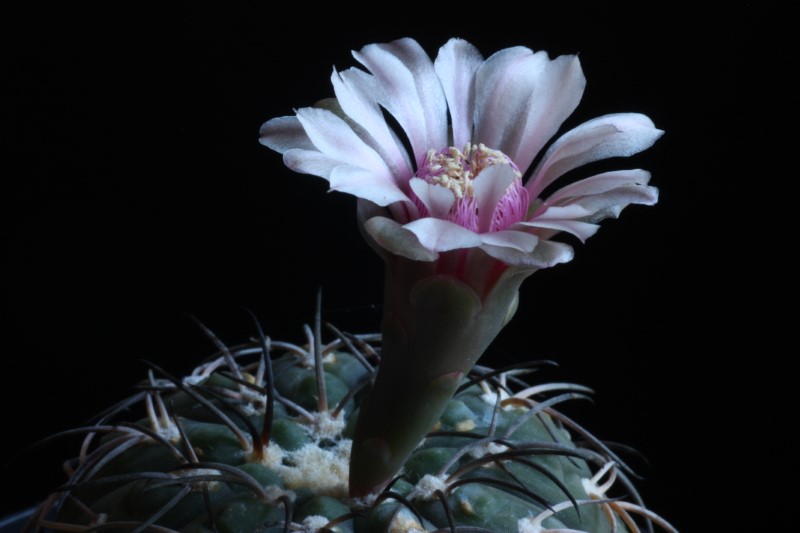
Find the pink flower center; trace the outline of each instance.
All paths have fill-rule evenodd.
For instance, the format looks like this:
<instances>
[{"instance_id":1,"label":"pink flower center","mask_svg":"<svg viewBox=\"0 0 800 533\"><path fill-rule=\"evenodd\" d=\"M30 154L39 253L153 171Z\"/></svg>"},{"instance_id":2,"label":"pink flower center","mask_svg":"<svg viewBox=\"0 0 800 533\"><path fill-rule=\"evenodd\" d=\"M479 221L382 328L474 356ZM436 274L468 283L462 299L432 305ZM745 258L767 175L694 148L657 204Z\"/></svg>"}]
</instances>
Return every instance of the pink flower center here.
<instances>
[{"instance_id":1,"label":"pink flower center","mask_svg":"<svg viewBox=\"0 0 800 533\"><path fill-rule=\"evenodd\" d=\"M451 191L455 199L446 219L473 231L479 231L479 221L481 216L492 216L489 231L501 231L514 222L521 221L527 212L529 200L527 191L522 185L520 171L511 159L500 151L491 149L482 144L475 145L467 143L462 150L452 146L439 151L429 150L414 176L423 179L429 183L443 187ZM514 174L514 180L497 202L491 215L480 213L473 185L474 180L484 169L501 163L510 166ZM427 209L415 196L414 199L422 217L430 216Z\"/></svg>"}]
</instances>

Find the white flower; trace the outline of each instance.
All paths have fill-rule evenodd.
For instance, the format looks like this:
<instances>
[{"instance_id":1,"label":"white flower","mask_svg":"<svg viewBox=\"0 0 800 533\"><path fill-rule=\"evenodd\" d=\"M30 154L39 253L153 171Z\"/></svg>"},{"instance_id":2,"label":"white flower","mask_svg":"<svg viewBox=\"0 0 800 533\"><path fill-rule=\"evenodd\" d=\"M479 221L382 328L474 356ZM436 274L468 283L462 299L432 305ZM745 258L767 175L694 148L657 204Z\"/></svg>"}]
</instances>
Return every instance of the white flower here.
<instances>
[{"instance_id":1,"label":"white flower","mask_svg":"<svg viewBox=\"0 0 800 533\"><path fill-rule=\"evenodd\" d=\"M608 172L583 179L547 195L543 194L556 179L575 168L600 159L632 155L651 146L662 133L645 115L630 113L609 114L583 123L555 140L532 169L537 156L578 104L586 83L577 56L561 56L551 60L546 53L519 46L502 50L484 60L475 47L462 39L451 39L432 61L417 42L407 37L387 44L370 44L353 55L369 72L353 68L331 75L336 98L315 107L298 109L295 116L275 118L262 125L261 143L282 153L288 168L328 179L332 189L360 197L360 216L365 230L382 249L411 259L433 261L448 251L479 248L506 266L539 268L570 260L573 252L567 244L548 240L558 232L569 232L583 241L595 232L601 219L619 214L630 203L655 204L658 190L647 185L650 173L639 169ZM385 118L384 110L393 117L403 131L396 131Z\"/></svg>"}]
</instances>

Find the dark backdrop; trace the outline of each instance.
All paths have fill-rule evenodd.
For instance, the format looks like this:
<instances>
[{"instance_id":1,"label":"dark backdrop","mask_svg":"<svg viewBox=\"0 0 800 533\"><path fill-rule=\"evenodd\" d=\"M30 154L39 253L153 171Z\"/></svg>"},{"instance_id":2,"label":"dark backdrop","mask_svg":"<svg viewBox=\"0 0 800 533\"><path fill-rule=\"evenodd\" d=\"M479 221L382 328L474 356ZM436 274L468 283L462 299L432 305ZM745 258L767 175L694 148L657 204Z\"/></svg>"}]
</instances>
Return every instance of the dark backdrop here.
<instances>
[{"instance_id":1,"label":"dark backdrop","mask_svg":"<svg viewBox=\"0 0 800 533\"><path fill-rule=\"evenodd\" d=\"M528 16L501 6L415 11L407 5L390 17L321 11L299 3L291 14L278 14L268 7L184 7L180 14L139 9L35 8L6 17L5 72L10 90L3 99L3 169L2 382L2 458L8 459L42 437L77 424L121 397L145 374L141 359L153 360L176 372L186 371L214 347L186 316L193 313L229 344L245 339L254 332L245 307L255 312L272 338L302 341L302 324L312 319L315 291L323 287L325 318L357 333L378 328L383 266L357 235L352 197L326 192L324 180L287 171L279 156L257 143L262 122L331 95L330 72L354 65L349 50L407 35L417 38L432 55L451 35L467 38L487 56L501 47L523 45L552 54L579 53L588 82L584 99L566 127L608 112L635 111L647 113L666 134L655 147L615 167L649 169L662 197L656 208L632 207L578 249L573 263L537 273L523 285L519 311L484 359L492 364L546 357L562 364L550 377L586 384L597 390L595 406L571 408L598 436L632 445L646 455L652 466L633 461L646 479L639 485L649 505L684 531L703 530L698 521L719 525L720 517L704 507L724 490L723 476L735 469L720 459L720 450L730 450L729 407L739 387L731 378L727 349L750 336L751 323L738 304L752 289L724 281L744 245L732 226L730 210L741 203L746 138L739 131L749 118L747 66L756 58L751 44L762 14L738 4L712 17L655 7L631 11L603 6L539 10ZM57 469L68 450L50 446L18 455L3 472L2 514L31 505L62 479Z\"/></svg>"}]
</instances>

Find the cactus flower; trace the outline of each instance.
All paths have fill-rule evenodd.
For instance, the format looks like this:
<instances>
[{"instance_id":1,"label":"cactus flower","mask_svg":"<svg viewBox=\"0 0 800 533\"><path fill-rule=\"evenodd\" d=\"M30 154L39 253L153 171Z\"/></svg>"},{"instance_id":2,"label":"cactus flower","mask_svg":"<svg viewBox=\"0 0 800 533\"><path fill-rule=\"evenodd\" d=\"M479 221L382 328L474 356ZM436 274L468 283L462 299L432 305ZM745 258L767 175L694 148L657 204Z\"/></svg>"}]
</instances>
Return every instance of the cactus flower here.
<instances>
[{"instance_id":1,"label":"cactus flower","mask_svg":"<svg viewBox=\"0 0 800 533\"><path fill-rule=\"evenodd\" d=\"M284 163L294 171L328 179L331 189L357 196L359 225L370 244L386 262L382 363L368 400L360 414L353 445L350 476L350 493L356 497L380 490L397 473L412 450L429 431L463 377L510 318L515 308L520 283L535 270L571 260L572 247L551 238L564 231L583 241L596 232L600 219L617 216L628 204L653 205L657 200L657 190L648 185L649 173L640 169L605 172L554 189L553 183L567 172L597 160L631 155L650 147L662 134L645 115L630 113L610 114L587 121L550 141L580 101L586 83L577 56L550 57L523 47L506 48L484 59L475 47L462 39L450 39L432 60L415 40L407 38L384 44L371 44L352 54L367 70L352 68L331 73L335 97L296 111L295 115L268 120L261 128L261 143L283 154Z\"/></svg>"}]
</instances>

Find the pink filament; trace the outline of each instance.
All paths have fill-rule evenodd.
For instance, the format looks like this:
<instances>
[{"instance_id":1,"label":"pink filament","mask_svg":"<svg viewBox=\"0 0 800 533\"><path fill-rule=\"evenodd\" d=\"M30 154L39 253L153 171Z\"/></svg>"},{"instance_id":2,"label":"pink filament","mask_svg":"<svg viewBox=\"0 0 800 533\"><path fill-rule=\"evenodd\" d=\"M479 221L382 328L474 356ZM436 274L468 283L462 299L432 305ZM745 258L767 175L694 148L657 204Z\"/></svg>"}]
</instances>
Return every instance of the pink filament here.
<instances>
[{"instance_id":1,"label":"pink filament","mask_svg":"<svg viewBox=\"0 0 800 533\"><path fill-rule=\"evenodd\" d=\"M495 232L504 230L514 223L524 220L529 206L529 195L527 190L523 187L520 179L515 179L498 201L491 214L489 232ZM465 194L460 198L456 198L445 219L472 231L478 232L480 216L476 198L471 194ZM510 164L514 170L519 171L512 161L502 154L498 157L479 152L473 152L474 158L465 158L459 161L464 168L472 175L472 179L478 177L474 173L494 164ZM445 174L446 170L432 162L428 153L420 164L416 176L425 180L429 183L437 183L434 179ZM409 195L418 210L420 218L431 217L430 213L423 203L413 192L409 191ZM436 155L446 155L450 153L451 147L439 151Z\"/></svg>"}]
</instances>

